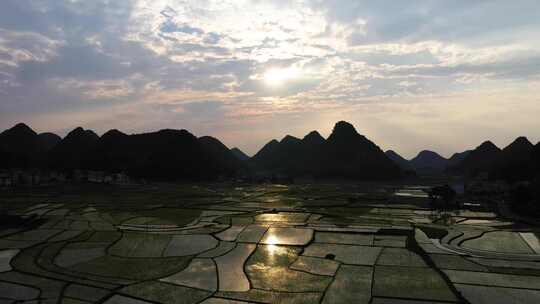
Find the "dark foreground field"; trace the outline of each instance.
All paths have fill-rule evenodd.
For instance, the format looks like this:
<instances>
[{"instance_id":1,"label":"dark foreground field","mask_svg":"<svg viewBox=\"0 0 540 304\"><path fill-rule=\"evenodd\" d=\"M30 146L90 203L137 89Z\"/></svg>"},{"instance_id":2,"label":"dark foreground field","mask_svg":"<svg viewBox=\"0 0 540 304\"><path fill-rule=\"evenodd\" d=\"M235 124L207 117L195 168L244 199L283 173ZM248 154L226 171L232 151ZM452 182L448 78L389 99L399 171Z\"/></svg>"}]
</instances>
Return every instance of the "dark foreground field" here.
<instances>
[{"instance_id":1,"label":"dark foreground field","mask_svg":"<svg viewBox=\"0 0 540 304\"><path fill-rule=\"evenodd\" d=\"M249 185L231 184L163 184L122 187L87 185L11 190L0 193L0 303L202 303L540 303L540 245L535 228L501 218L494 213L463 210L440 212L432 209L420 185L364 184Z\"/></svg>"}]
</instances>

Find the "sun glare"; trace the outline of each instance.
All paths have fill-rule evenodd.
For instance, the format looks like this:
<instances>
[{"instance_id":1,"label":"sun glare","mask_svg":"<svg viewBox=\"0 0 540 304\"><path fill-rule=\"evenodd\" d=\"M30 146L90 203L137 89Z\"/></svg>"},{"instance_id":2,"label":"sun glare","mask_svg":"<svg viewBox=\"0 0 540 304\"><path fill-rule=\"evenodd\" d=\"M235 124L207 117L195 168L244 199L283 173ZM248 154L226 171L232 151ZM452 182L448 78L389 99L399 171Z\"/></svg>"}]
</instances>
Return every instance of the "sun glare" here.
<instances>
[{"instance_id":1,"label":"sun glare","mask_svg":"<svg viewBox=\"0 0 540 304\"><path fill-rule=\"evenodd\" d=\"M301 74L301 70L296 67L283 68L285 69L276 68L268 70L264 75L264 79L267 84L272 85L280 85L292 79L298 78Z\"/></svg>"},{"instance_id":2,"label":"sun glare","mask_svg":"<svg viewBox=\"0 0 540 304\"><path fill-rule=\"evenodd\" d=\"M278 243L278 238L276 236L272 235L270 236L266 239L265 243L269 245L274 245Z\"/></svg>"}]
</instances>

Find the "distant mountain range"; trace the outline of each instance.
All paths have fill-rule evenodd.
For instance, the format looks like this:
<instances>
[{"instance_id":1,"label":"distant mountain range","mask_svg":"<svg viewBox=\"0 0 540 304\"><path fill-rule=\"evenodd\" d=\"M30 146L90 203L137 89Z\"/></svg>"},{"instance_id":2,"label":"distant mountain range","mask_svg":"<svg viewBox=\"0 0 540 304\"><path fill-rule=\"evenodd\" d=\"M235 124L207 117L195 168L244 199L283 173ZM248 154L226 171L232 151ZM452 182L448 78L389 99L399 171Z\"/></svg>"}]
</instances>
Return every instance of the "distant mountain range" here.
<instances>
[{"instance_id":1,"label":"distant mountain range","mask_svg":"<svg viewBox=\"0 0 540 304\"><path fill-rule=\"evenodd\" d=\"M239 148L235 147L231 149L232 154L239 160L242 161L247 161L251 158L242 151Z\"/></svg>"},{"instance_id":2,"label":"distant mountain range","mask_svg":"<svg viewBox=\"0 0 540 304\"><path fill-rule=\"evenodd\" d=\"M432 151L423 150L416 157L410 160L406 160L394 151L390 150L385 154L403 169L407 171L411 169L421 175L427 175L456 174L468 176L475 176L481 173L487 174L490 178L512 180L527 180L539 175L540 169L540 143L533 145L526 137L518 137L516 140L502 150L489 141L483 143L475 149L453 154L451 158L447 159Z\"/></svg>"},{"instance_id":3,"label":"distant mountain range","mask_svg":"<svg viewBox=\"0 0 540 304\"><path fill-rule=\"evenodd\" d=\"M451 161L451 160L443 157L437 153L432 151L426 150L419 152L417 156L410 160L405 159L396 152L392 150L389 150L385 152L386 155L403 169L409 171L413 171L420 175L439 175L443 174ZM454 159L458 157L459 156L455 156Z\"/></svg>"},{"instance_id":4,"label":"distant mountain range","mask_svg":"<svg viewBox=\"0 0 540 304\"><path fill-rule=\"evenodd\" d=\"M409 171L413 171L415 170L413 166L410 162L410 161L404 158L393 150L389 150L385 152L386 156L393 161L403 170Z\"/></svg>"},{"instance_id":5,"label":"distant mountain range","mask_svg":"<svg viewBox=\"0 0 540 304\"><path fill-rule=\"evenodd\" d=\"M18 124L12 128L0 133L0 169L19 168L43 168L72 172L77 169L127 173L134 176L158 179L177 180L191 180L214 179L220 176L261 175L311 176L317 178L379 179L394 179L409 175L413 171L420 175L459 174L472 176L484 172L495 178L517 180L533 178L540 170L540 144L534 145L522 136L502 150L488 140L473 150L454 154L451 158L447 159L432 151L424 150L411 160L407 160L394 151L383 152L377 145L362 135L349 123L340 120L334 127L327 140L316 131L311 132L301 139L288 135L279 141L273 139L251 158L237 148L229 149L216 138L206 136L198 138L185 130L162 130L150 133L128 135L117 130L111 130L100 136L90 130L76 128L63 139L52 133L38 134L25 124Z\"/></svg>"},{"instance_id":6,"label":"distant mountain range","mask_svg":"<svg viewBox=\"0 0 540 304\"><path fill-rule=\"evenodd\" d=\"M0 168L44 168L71 172L78 169L87 170L99 170L113 172L126 172L131 175L141 177L172 180L190 180L211 179L221 176L234 176L246 168L245 163L240 160L224 145L217 139L210 137L197 138L185 130L163 130L151 133L128 135L116 130L109 131L100 137L92 131L81 128L77 128L69 133L65 138L60 139L47 133L46 135L38 135L26 125L20 124L0 134L0 151L1 159Z\"/></svg>"},{"instance_id":7,"label":"distant mountain range","mask_svg":"<svg viewBox=\"0 0 540 304\"><path fill-rule=\"evenodd\" d=\"M37 167L44 162L46 158L46 154L55 146L60 142L61 138L55 135L48 133L38 134L24 124L18 124L10 129L0 133L0 168L16 167L21 168Z\"/></svg>"},{"instance_id":8,"label":"distant mountain range","mask_svg":"<svg viewBox=\"0 0 540 304\"><path fill-rule=\"evenodd\" d=\"M301 139L286 135L281 141L273 140L264 146L250 161L256 167L275 173L321 177L363 179L391 179L403 176L402 170L384 154L380 148L364 136L359 134L351 124L341 121L336 124L330 136L326 140L316 131L311 132Z\"/></svg>"},{"instance_id":9,"label":"distant mountain range","mask_svg":"<svg viewBox=\"0 0 540 304\"><path fill-rule=\"evenodd\" d=\"M490 170L496 159L501 150L490 141L485 141L479 146L473 150L460 162L448 168L450 172L454 172L469 175L475 175L482 172L486 172Z\"/></svg>"},{"instance_id":10,"label":"distant mountain range","mask_svg":"<svg viewBox=\"0 0 540 304\"><path fill-rule=\"evenodd\" d=\"M469 150L462 152L458 153L454 153L448 160L446 166L446 170L450 167L456 166L457 165L463 161L472 151L470 150Z\"/></svg>"},{"instance_id":11,"label":"distant mountain range","mask_svg":"<svg viewBox=\"0 0 540 304\"><path fill-rule=\"evenodd\" d=\"M526 137L519 137L513 142L498 153L492 166L490 172L493 178L497 178L515 180L520 180L532 178L535 174L533 163L533 154L535 147Z\"/></svg>"},{"instance_id":12,"label":"distant mountain range","mask_svg":"<svg viewBox=\"0 0 540 304\"><path fill-rule=\"evenodd\" d=\"M444 171L449 161L435 152L427 150L423 150L414 158L409 161L413 167L418 173L427 174L434 174L439 173Z\"/></svg>"}]
</instances>

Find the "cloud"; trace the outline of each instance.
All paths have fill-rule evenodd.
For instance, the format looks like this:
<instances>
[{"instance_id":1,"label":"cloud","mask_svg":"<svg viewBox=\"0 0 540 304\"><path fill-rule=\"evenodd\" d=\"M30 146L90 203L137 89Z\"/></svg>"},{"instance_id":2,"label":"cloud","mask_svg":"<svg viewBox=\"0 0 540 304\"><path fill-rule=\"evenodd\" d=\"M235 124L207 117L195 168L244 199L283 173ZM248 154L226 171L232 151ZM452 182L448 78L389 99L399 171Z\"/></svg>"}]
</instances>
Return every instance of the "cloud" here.
<instances>
[{"instance_id":1,"label":"cloud","mask_svg":"<svg viewBox=\"0 0 540 304\"><path fill-rule=\"evenodd\" d=\"M429 121L433 132L441 132L458 124L476 128L467 120L496 119L503 113L509 116L508 120L533 125L536 119L516 112L516 104L509 104L504 99L519 100L518 107L535 114L540 108L538 98L530 92L539 85L540 57L540 36L539 4L532 0L502 1L430 1L304 0L300 1L220 0L193 1L189 0L84 1L74 0L7 0L2 2L0 13L0 126L6 128L20 120L44 124L47 118L75 126L79 120L97 128L120 127L140 131L170 127L185 127L201 134L213 133L231 142L264 141L273 134L277 137L290 127L299 133L318 128L329 130L333 120L350 119L359 124L379 141L388 144L399 139L391 134L392 128L400 128L402 136L420 138L400 144L406 152L438 139L433 134L427 135L420 124ZM478 116L466 116L453 109L458 106L465 110L468 102ZM444 138L450 143L439 148L447 150L460 148L460 142ZM476 122L476 127L487 135L491 130ZM268 81L269 70L281 81ZM292 75L280 77L279 72L297 71ZM244 147L253 153L259 144ZM121 120L138 122L129 125ZM523 134L534 138L540 134Z\"/></svg>"},{"instance_id":2,"label":"cloud","mask_svg":"<svg viewBox=\"0 0 540 304\"><path fill-rule=\"evenodd\" d=\"M85 97L90 99L99 101L115 99L131 96L136 91L130 81L124 79L118 80L83 81L74 79L57 78L49 80L49 83L60 91L67 90L76 90Z\"/></svg>"},{"instance_id":3,"label":"cloud","mask_svg":"<svg viewBox=\"0 0 540 304\"><path fill-rule=\"evenodd\" d=\"M205 114L210 113L214 114L219 112L222 107L222 103L217 101L203 101L201 102L190 102L182 104L182 108L187 112L190 114Z\"/></svg>"},{"instance_id":4,"label":"cloud","mask_svg":"<svg viewBox=\"0 0 540 304\"><path fill-rule=\"evenodd\" d=\"M45 62L57 56L57 51L60 46L64 44L62 41L54 40L34 32L29 32L11 31L0 29L0 64L14 67L18 66L21 62Z\"/></svg>"},{"instance_id":5,"label":"cloud","mask_svg":"<svg viewBox=\"0 0 540 304\"><path fill-rule=\"evenodd\" d=\"M161 32L170 33L178 32L183 33L194 35L200 35L204 34L204 30L200 29L201 28L192 27L187 24L178 25L173 22L169 20L168 20L161 25L160 30Z\"/></svg>"},{"instance_id":6,"label":"cloud","mask_svg":"<svg viewBox=\"0 0 540 304\"><path fill-rule=\"evenodd\" d=\"M415 42L434 39L442 41L462 42L476 44L492 43L496 36L504 35L503 39L516 40L521 40L513 35L519 32L530 33L530 28L540 24L537 17L538 9L538 3L533 0L518 0L511 4L504 0L488 1L469 1L465 0L451 1L439 1L419 0L408 2L387 0L379 1L360 0L356 1L344 0L314 0L309 2L313 8L323 10L329 21L350 24L359 19L365 20L367 29L364 38L356 37L356 43L365 44L371 44L385 42Z\"/></svg>"}]
</instances>

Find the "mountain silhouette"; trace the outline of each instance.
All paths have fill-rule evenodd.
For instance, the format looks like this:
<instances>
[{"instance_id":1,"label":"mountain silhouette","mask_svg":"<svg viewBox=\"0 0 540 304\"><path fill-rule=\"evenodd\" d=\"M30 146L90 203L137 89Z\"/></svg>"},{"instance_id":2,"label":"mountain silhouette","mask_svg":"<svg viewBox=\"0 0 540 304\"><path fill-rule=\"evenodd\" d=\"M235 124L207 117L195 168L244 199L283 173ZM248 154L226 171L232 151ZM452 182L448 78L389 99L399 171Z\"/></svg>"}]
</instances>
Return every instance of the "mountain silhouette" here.
<instances>
[{"instance_id":1,"label":"mountain silhouette","mask_svg":"<svg viewBox=\"0 0 540 304\"><path fill-rule=\"evenodd\" d=\"M67 170L84 169L88 169L90 165L87 160L89 159L92 152L96 147L99 137L97 134L90 130L84 130L81 126L69 132L51 151L50 149L48 158L50 167L56 169Z\"/></svg>"},{"instance_id":2,"label":"mountain silhouette","mask_svg":"<svg viewBox=\"0 0 540 304\"><path fill-rule=\"evenodd\" d=\"M114 129L108 131L100 137L89 158L90 167L94 169L113 172L120 172L125 171L129 168L133 167L132 163L137 163L133 151L129 151L131 149L128 135L118 130Z\"/></svg>"},{"instance_id":3,"label":"mountain silhouette","mask_svg":"<svg viewBox=\"0 0 540 304\"><path fill-rule=\"evenodd\" d=\"M258 167L262 169L271 169L280 164L281 152L280 154L281 147L280 149L280 144L277 140L273 139L262 147L250 160L253 163Z\"/></svg>"},{"instance_id":4,"label":"mountain silhouette","mask_svg":"<svg viewBox=\"0 0 540 304\"><path fill-rule=\"evenodd\" d=\"M325 165L323 165L324 175L330 176L360 179L381 179L401 177L403 173L399 166L389 159L379 147L362 135L358 133L351 123L340 121L335 126L324 147L324 157Z\"/></svg>"},{"instance_id":5,"label":"mountain silhouette","mask_svg":"<svg viewBox=\"0 0 540 304\"><path fill-rule=\"evenodd\" d=\"M204 152L202 147L197 138L186 130L176 130L166 129L156 132L132 135L129 137L128 146L131 150L127 152L131 159L130 166L127 170L131 175L154 178L173 179L183 179L190 177L197 179L205 177L210 161L209 156Z\"/></svg>"},{"instance_id":6,"label":"mountain silhouette","mask_svg":"<svg viewBox=\"0 0 540 304\"><path fill-rule=\"evenodd\" d=\"M481 172L489 173L490 177L511 180L528 180L540 175L540 143L534 145L524 137L520 137L502 150L488 140L473 150L455 154L448 160L434 152L425 150L409 162L391 149L385 153L375 144L357 131L350 123L339 121L327 140L315 130L300 139L287 134L281 141L272 140L251 158L237 148L229 149L216 138L205 136L198 138L186 130L175 130L167 129L149 133L128 135L117 130L110 130L100 137L92 131L80 127L73 130L63 139L52 133L38 134L25 124L20 123L0 134L0 169L21 168L46 168L72 172L77 169L127 173L132 176L167 180L191 180L214 179L220 176L234 176L240 173L247 174L254 170L270 173L280 173L295 176L312 176L318 178L385 179L401 177L411 166L422 173L441 173L448 166L448 172L475 175Z\"/></svg>"},{"instance_id":7,"label":"mountain silhouette","mask_svg":"<svg viewBox=\"0 0 540 304\"><path fill-rule=\"evenodd\" d=\"M115 171L123 171L134 176L167 180L213 179L221 175L232 175L240 166L239 162L225 145L216 139L211 137L198 138L186 130L177 130L165 129L157 132L129 135L114 130L104 134L97 148L97 156L116 164Z\"/></svg>"},{"instance_id":8,"label":"mountain silhouette","mask_svg":"<svg viewBox=\"0 0 540 304\"><path fill-rule=\"evenodd\" d=\"M530 161L534 146L526 137L519 137L503 149L496 160L496 166L505 166L526 161Z\"/></svg>"},{"instance_id":9,"label":"mountain silhouette","mask_svg":"<svg viewBox=\"0 0 540 304\"><path fill-rule=\"evenodd\" d=\"M39 135L25 124L20 123L0 134L0 168L28 168L40 166L44 158L44 153L55 143L52 143L54 135L45 134Z\"/></svg>"},{"instance_id":10,"label":"mountain silhouette","mask_svg":"<svg viewBox=\"0 0 540 304\"><path fill-rule=\"evenodd\" d=\"M534 175L534 171L531 165L533 161L533 154L535 147L526 137L519 137L500 152L495 159L490 172L493 178L499 178L513 181L530 179Z\"/></svg>"},{"instance_id":11,"label":"mountain silhouette","mask_svg":"<svg viewBox=\"0 0 540 304\"><path fill-rule=\"evenodd\" d=\"M296 174L303 173L303 160L300 159L302 154L303 147L302 140L287 134L281 141L273 140L268 143L257 153L251 158L251 162L255 165L256 168L266 171L271 171L288 174Z\"/></svg>"},{"instance_id":12,"label":"mountain silhouette","mask_svg":"<svg viewBox=\"0 0 540 304\"><path fill-rule=\"evenodd\" d=\"M322 175L319 169L321 166L321 160L324 160L326 156L324 155L325 151L326 141L317 131L312 131L302 138L301 147L301 153L298 158L297 163L302 169L297 171L306 175L314 176L318 176Z\"/></svg>"},{"instance_id":13,"label":"mountain silhouette","mask_svg":"<svg viewBox=\"0 0 540 304\"><path fill-rule=\"evenodd\" d=\"M474 176L479 173L486 172L486 173L490 171L494 163L501 151L499 148L490 141L485 141L479 146L473 150L460 162L451 168L452 172L456 172L470 176Z\"/></svg>"},{"instance_id":14,"label":"mountain silhouette","mask_svg":"<svg viewBox=\"0 0 540 304\"><path fill-rule=\"evenodd\" d=\"M48 154L48 165L54 169L72 171L78 169L106 171L114 173L125 172L133 176L167 180L213 179L223 175L228 176L233 175L244 167L228 148L217 139L207 136L198 138L185 130L175 130L167 129L156 132L131 135L128 135L117 130L111 130L99 137L92 130L85 130L79 127L72 131L53 148Z\"/></svg>"},{"instance_id":15,"label":"mountain silhouette","mask_svg":"<svg viewBox=\"0 0 540 304\"><path fill-rule=\"evenodd\" d=\"M471 150L467 150L467 151L455 153L449 158L447 163L447 167L453 167L460 163L461 162L472 152Z\"/></svg>"},{"instance_id":16,"label":"mountain silhouette","mask_svg":"<svg viewBox=\"0 0 540 304\"><path fill-rule=\"evenodd\" d=\"M412 166L408 160L404 158L396 152L392 150L389 150L385 152L386 156L393 161L403 170L414 170Z\"/></svg>"},{"instance_id":17,"label":"mountain silhouette","mask_svg":"<svg viewBox=\"0 0 540 304\"><path fill-rule=\"evenodd\" d=\"M221 170L223 174L229 175L233 175L241 169L245 168L245 164L235 156L233 152L221 142L217 139L209 136L199 137L199 141L205 151L214 161L216 166L213 170L219 171Z\"/></svg>"},{"instance_id":18,"label":"mountain silhouette","mask_svg":"<svg viewBox=\"0 0 540 304\"><path fill-rule=\"evenodd\" d=\"M266 144L251 160L256 167L268 171L283 173L298 176L312 176L322 178L382 179L399 177L402 173L399 167L390 160L379 147L365 137L359 134L351 124L341 121L336 124L331 135L326 140L316 131L311 132L302 139L287 135L281 141L273 140Z\"/></svg>"},{"instance_id":19,"label":"mountain silhouette","mask_svg":"<svg viewBox=\"0 0 540 304\"><path fill-rule=\"evenodd\" d=\"M304 144L309 145L313 147L317 147L319 145L324 144L326 140L321 136L319 132L315 131L312 131L306 135L302 140Z\"/></svg>"},{"instance_id":20,"label":"mountain silhouette","mask_svg":"<svg viewBox=\"0 0 540 304\"><path fill-rule=\"evenodd\" d=\"M40 146L43 151L48 152L61 142L62 138L59 136L53 133L45 132L47 133L42 133L38 135L38 141Z\"/></svg>"},{"instance_id":21,"label":"mountain silhouette","mask_svg":"<svg viewBox=\"0 0 540 304\"><path fill-rule=\"evenodd\" d=\"M242 161L247 161L251 158L243 152L243 151L236 147L235 147L231 149L231 153L238 159Z\"/></svg>"},{"instance_id":22,"label":"mountain silhouette","mask_svg":"<svg viewBox=\"0 0 540 304\"><path fill-rule=\"evenodd\" d=\"M285 170L293 174L301 174L307 169L303 159L301 161L300 157L305 154L305 147L304 147L301 139L288 135L287 135L279 142L279 152L282 158L277 162L279 163L278 167L281 165Z\"/></svg>"},{"instance_id":23,"label":"mountain silhouette","mask_svg":"<svg viewBox=\"0 0 540 304\"><path fill-rule=\"evenodd\" d=\"M410 164L411 164L417 173L422 174L440 174L447 168L448 160L437 153L432 151L427 150L423 150L414 158L410 160Z\"/></svg>"}]
</instances>

